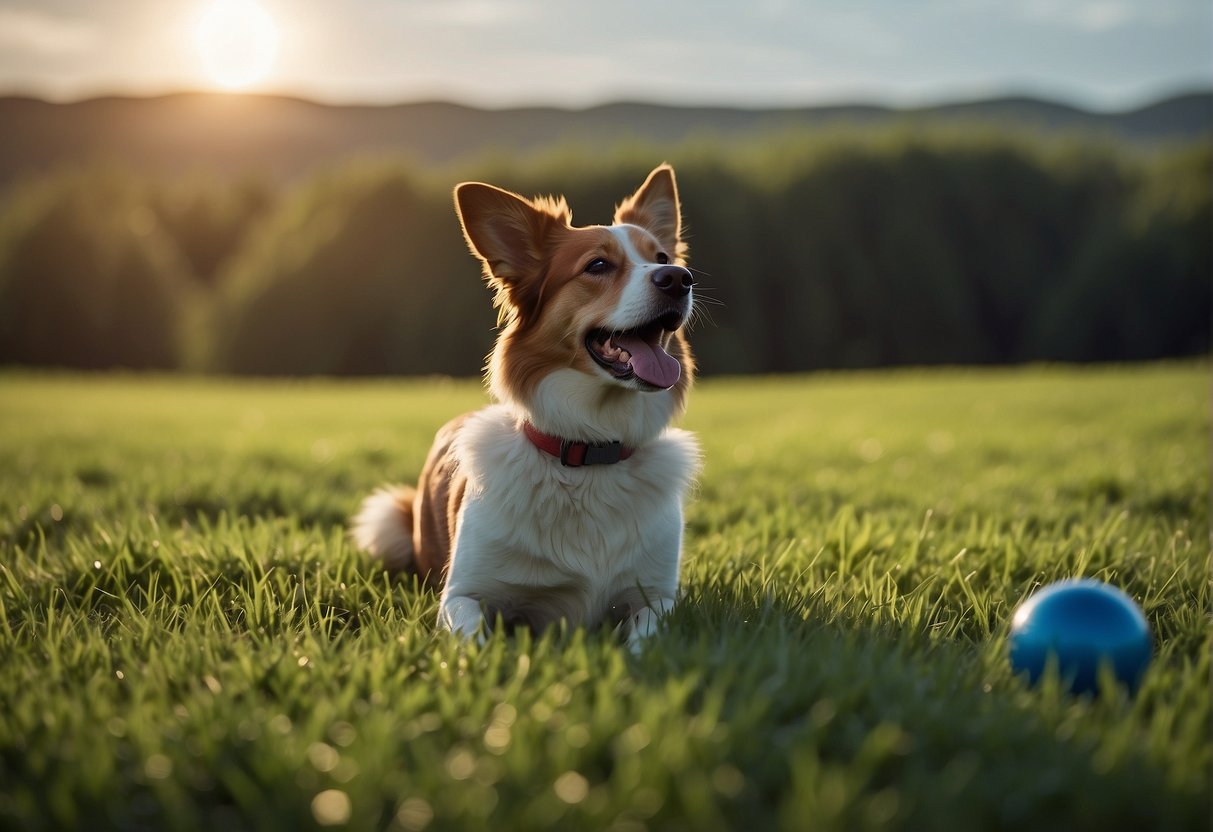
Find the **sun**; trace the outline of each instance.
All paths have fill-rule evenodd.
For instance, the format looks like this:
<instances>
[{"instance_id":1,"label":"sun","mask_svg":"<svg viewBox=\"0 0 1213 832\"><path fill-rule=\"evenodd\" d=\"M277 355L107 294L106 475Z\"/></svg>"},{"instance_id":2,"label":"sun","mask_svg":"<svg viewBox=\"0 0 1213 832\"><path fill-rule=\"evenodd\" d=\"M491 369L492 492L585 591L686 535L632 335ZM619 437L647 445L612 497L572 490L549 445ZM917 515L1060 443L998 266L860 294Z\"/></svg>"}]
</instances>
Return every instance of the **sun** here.
<instances>
[{"instance_id":1,"label":"sun","mask_svg":"<svg viewBox=\"0 0 1213 832\"><path fill-rule=\"evenodd\" d=\"M200 12L195 30L195 43L205 71L210 81L220 87L231 90L244 89L264 80L268 77L277 59L280 35L278 26L268 12L254 0L214 0Z\"/></svg>"}]
</instances>

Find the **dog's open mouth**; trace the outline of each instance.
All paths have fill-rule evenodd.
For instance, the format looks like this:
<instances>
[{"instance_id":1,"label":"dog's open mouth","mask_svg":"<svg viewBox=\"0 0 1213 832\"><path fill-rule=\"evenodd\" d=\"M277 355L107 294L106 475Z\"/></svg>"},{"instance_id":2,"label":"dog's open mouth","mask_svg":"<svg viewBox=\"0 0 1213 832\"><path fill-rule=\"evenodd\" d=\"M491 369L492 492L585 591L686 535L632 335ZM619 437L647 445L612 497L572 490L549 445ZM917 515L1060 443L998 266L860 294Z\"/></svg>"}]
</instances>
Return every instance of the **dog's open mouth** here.
<instances>
[{"instance_id":1,"label":"dog's open mouth","mask_svg":"<svg viewBox=\"0 0 1213 832\"><path fill-rule=\"evenodd\" d=\"M593 359L615 377L621 380L636 379L654 388L667 389L677 383L681 374L680 362L668 353L660 343L664 332L676 330L682 324L682 316L676 312L669 312L640 327L627 330L592 329L585 337L586 348Z\"/></svg>"}]
</instances>

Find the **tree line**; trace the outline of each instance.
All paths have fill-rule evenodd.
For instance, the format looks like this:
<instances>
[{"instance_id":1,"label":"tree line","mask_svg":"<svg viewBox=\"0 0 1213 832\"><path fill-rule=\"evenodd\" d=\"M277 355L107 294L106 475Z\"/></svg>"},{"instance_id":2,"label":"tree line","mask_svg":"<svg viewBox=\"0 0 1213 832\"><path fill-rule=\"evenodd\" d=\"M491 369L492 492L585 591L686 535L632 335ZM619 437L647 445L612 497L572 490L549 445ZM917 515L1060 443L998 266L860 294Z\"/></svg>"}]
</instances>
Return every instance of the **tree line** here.
<instances>
[{"instance_id":1,"label":"tree line","mask_svg":"<svg viewBox=\"0 0 1213 832\"><path fill-rule=\"evenodd\" d=\"M450 188L461 179L480 179L526 194L567 194L578 225L610 221L611 209L660 160L676 165L702 304L691 338L706 374L779 372L919 364L1145 360L1209 352L1213 154L1206 143L1145 153L1081 138L1060 141L967 132L862 134L844 131L828 135L786 134L742 147L710 140L668 148L626 148L602 158L567 147L524 160L488 158L456 168L433 169L396 159L339 163L291 186L210 177L150 178L103 166L64 169L23 182L6 192L0 214L0 364L102 369L116 367L269 375L477 374L492 342L495 318L476 263L467 252L451 205Z\"/></svg>"}]
</instances>

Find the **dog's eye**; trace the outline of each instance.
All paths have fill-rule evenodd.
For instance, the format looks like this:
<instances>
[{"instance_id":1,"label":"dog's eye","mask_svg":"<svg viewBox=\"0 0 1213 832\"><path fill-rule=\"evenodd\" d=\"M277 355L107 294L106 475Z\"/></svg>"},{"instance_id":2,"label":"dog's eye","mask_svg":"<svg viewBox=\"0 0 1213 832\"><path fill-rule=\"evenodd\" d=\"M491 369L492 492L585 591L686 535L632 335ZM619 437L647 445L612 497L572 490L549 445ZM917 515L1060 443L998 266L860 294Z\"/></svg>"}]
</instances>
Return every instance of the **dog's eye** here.
<instances>
[{"instance_id":1,"label":"dog's eye","mask_svg":"<svg viewBox=\"0 0 1213 832\"><path fill-rule=\"evenodd\" d=\"M606 273L611 270L612 264L604 258L595 258L586 265L583 272L592 275L601 275Z\"/></svg>"},{"instance_id":2,"label":"dog's eye","mask_svg":"<svg viewBox=\"0 0 1213 832\"><path fill-rule=\"evenodd\" d=\"M656 256L656 262L659 264L664 265L669 263L669 259L668 255L664 252L658 252Z\"/></svg>"}]
</instances>

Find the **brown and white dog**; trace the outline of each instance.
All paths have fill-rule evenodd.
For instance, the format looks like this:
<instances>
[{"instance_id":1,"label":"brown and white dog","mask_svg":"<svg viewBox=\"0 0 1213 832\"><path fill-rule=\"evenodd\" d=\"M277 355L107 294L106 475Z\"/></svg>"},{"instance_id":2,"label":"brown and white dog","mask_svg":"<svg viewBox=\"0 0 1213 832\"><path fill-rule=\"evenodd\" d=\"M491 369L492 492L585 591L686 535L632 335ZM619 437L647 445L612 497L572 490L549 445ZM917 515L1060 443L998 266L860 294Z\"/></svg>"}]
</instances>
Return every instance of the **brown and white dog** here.
<instances>
[{"instance_id":1,"label":"brown and white dog","mask_svg":"<svg viewBox=\"0 0 1213 832\"><path fill-rule=\"evenodd\" d=\"M441 590L439 625L469 637L481 637L500 615L504 623L541 629L562 619L572 626L623 625L634 650L674 605L679 579L684 497L698 467L699 451L692 434L667 426L683 410L695 367L683 331L694 306L693 274L685 267L679 201L673 168L662 164L616 209L613 226L574 227L565 200L523 197L482 183L461 183L453 194L464 234L496 295L502 328L488 363L487 380L496 403L452 420L438 432L417 486L384 487L367 498L352 523L353 540L390 568L414 571Z\"/></svg>"}]
</instances>

